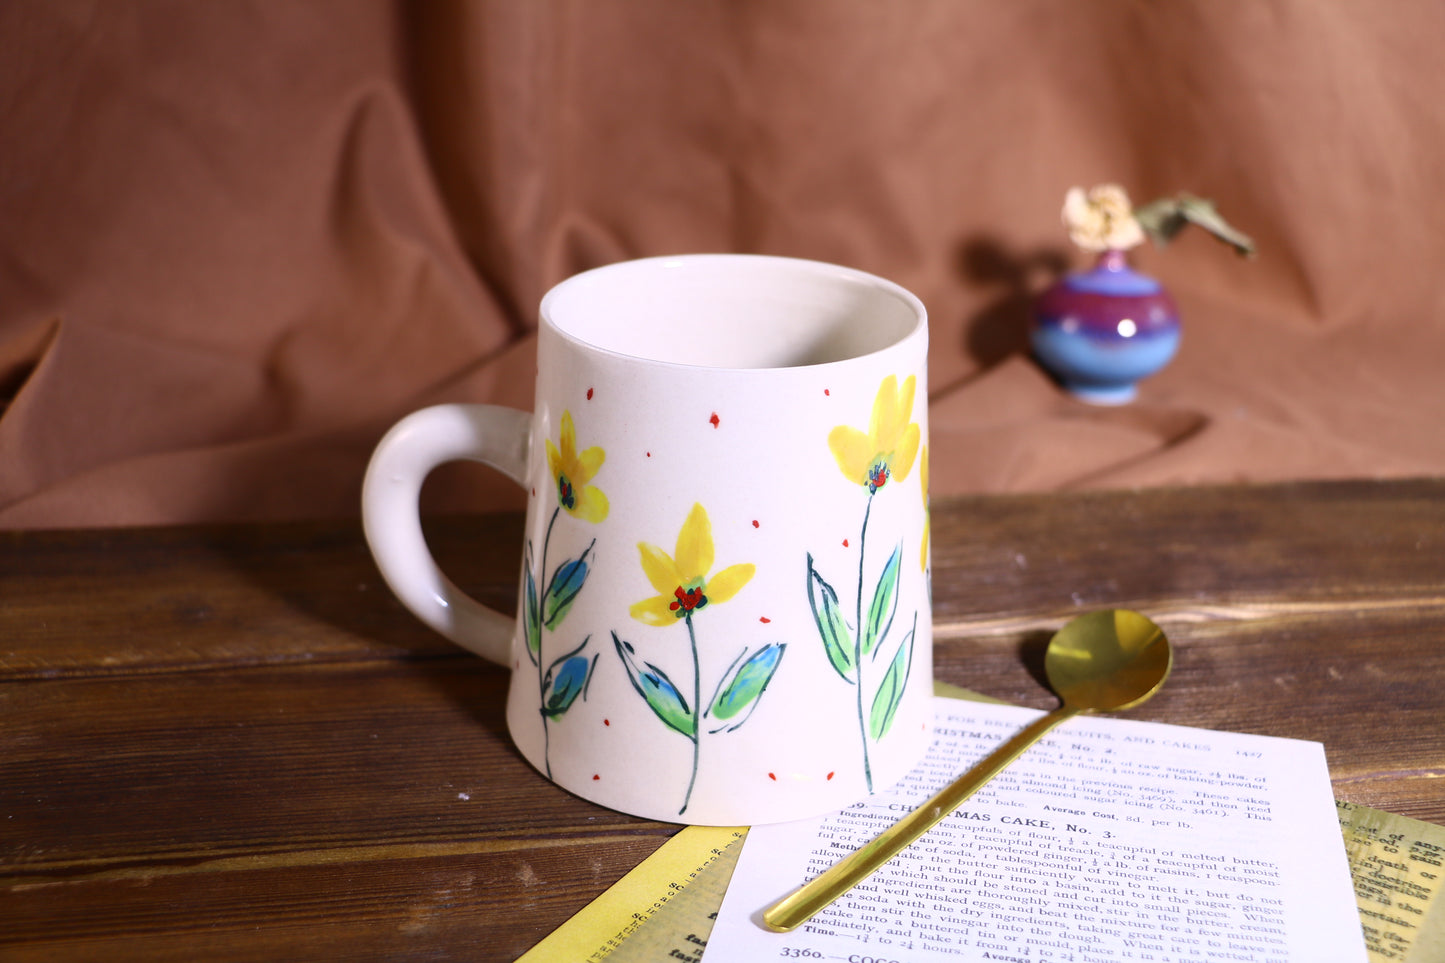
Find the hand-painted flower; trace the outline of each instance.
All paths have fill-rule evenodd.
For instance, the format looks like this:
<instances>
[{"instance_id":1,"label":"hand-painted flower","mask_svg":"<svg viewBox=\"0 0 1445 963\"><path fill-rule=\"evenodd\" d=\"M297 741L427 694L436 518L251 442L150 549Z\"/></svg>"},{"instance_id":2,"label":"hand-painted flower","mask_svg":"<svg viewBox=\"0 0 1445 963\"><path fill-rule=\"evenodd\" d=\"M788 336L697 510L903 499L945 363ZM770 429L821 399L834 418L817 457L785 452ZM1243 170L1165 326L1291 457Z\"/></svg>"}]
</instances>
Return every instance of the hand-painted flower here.
<instances>
[{"instance_id":1,"label":"hand-painted flower","mask_svg":"<svg viewBox=\"0 0 1445 963\"><path fill-rule=\"evenodd\" d=\"M578 454L574 423L569 411L563 410L560 429L560 449L546 438L546 449L548 465L555 483L560 506L573 516L589 522L600 522L606 518L609 508L608 499L602 491L589 484L605 460L605 451L600 447L590 447Z\"/></svg>"},{"instance_id":2,"label":"hand-painted flower","mask_svg":"<svg viewBox=\"0 0 1445 963\"><path fill-rule=\"evenodd\" d=\"M632 605L629 613L636 619L650 625L667 626L692 615L707 605L722 603L732 598L754 575L756 567L752 563L735 564L709 576L714 560L714 545L709 517L701 504L694 504L679 533L674 553L670 555L655 545L639 542L641 564L648 581L659 594Z\"/></svg>"},{"instance_id":3,"label":"hand-painted flower","mask_svg":"<svg viewBox=\"0 0 1445 963\"><path fill-rule=\"evenodd\" d=\"M889 375L882 382L876 396L867 433L845 425L836 426L829 434L829 445L840 469L849 480L867 487L871 496L890 479L904 480L911 469L919 448L921 433L918 424L910 421L917 378L911 374L900 388L895 375Z\"/></svg>"}]
</instances>

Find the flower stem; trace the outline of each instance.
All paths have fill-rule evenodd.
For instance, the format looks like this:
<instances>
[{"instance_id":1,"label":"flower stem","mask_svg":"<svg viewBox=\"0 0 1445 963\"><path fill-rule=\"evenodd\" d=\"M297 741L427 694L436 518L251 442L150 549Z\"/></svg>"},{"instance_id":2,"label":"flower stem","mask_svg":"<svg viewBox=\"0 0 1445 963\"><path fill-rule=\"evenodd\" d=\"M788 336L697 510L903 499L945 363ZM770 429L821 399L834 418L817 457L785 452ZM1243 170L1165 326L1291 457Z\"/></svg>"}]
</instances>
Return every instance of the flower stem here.
<instances>
[{"instance_id":1,"label":"flower stem","mask_svg":"<svg viewBox=\"0 0 1445 963\"><path fill-rule=\"evenodd\" d=\"M545 649L541 623L542 619L542 609L545 598L546 561L553 528L560 512L560 506L555 508L546 530L540 562L540 568L536 582L538 589L538 599L537 614L539 622L537 662L540 706L544 738L544 764L547 777L552 778L550 763L550 734L546 706Z\"/></svg>"},{"instance_id":2,"label":"flower stem","mask_svg":"<svg viewBox=\"0 0 1445 963\"><path fill-rule=\"evenodd\" d=\"M690 803L691 794L695 785L699 763L701 715L700 698L700 668L694 627L691 614L685 616L690 642L693 666L693 709L694 723L692 737L693 749L692 773L679 815L683 814Z\"/></svg>"},{"instance_id":3,"label":"flower stem","mask_svg":"<svg viewBox=\"0 0 1445 963\"><path fill-rule=\"evenodd\" d=\"M873 789L867 732L864 710L863 655L862 647L864 628L862 613L863 605L866 535L874 493L870 493L862 525L859 542L859 552L860 556L857 598L857 616L854 644L854 663L857 671L856 700L863 754L864 773L868 792L872 793Z\"/></svg>"}]
</instances>

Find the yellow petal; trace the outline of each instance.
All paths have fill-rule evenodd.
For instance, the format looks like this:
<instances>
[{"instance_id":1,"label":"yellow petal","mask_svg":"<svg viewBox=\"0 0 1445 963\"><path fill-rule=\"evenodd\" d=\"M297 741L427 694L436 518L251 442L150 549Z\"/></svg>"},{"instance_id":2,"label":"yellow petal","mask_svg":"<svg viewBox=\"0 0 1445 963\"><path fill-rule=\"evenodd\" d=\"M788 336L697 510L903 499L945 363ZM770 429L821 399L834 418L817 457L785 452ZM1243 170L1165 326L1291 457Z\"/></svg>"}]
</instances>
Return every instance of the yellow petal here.
<instances>
[{"instance_id":1,"label":"yellow petal","mask_svg":"<svg viewBox=\"0 0 1445 963\"><path fill-rule=\"evenodd\" d=\"M895 411L897 420L895 424L901 428L909 422L912 412L916 390L916 376L910 375L904 382L897 395Z\"/></svg>"},{"instance_id":2,"label":"yellow petal","mask_svg":"<svg viewBox=\"0 0 1445 963\"><path fill-rule=\"evenodd\" d=\"M921 569L926 571L928 563L930 539L930 523L926 518L921 542L920 557L920 565Z\"/></svg>"},{"instance_id":3,"label":"yellow petal","mask_svg":"<svg viewBox=\"0 0 1445 963\"><path fill-rule=\"evenodd\" d=\"M562 457L550 439L545 439L547 459L549 470L554 479L563 473Z\"/></svg>"},{"instance_id":4,"label":"yellow petal","mask_svg":"<svg viewBox=\"0 0 1445 963\"><path fill-rule=\"evenodd\" d=\"M920 442L921 432L917 423L908 423L890 461L890 473L894 481L900 482L906 479L916 458Z\"/></svg>"},{"instance_id":5,"label":"yellow petal","mask_svg":"<svg viewBox=\"0 0 1445 963\"><path fill-rule=\"evenodd\" d=\"M707 580L704 592L710 604L722 603L730 599L749 582L755 573L756 567L751 562L729 566Z\"/></svg>"},{"instance_id":6,"label":"yellow petal","mask_svg":"<svg viewBox=\"0 0 1445 963\"><path fill-rule=\"evenodd\" d=\"M574 488L574 507L568 510L573 516L588 522L598 523L606 519L609 509L609 503L605 493L593 486L586 486L579 489Z\"/></svg>"},{"instance_id":7,"label":"yellow petal","mask_svg":"<svg viewBox=\"0 0 1445 963\"><path fill-rule=\"evenodd\" d=\"M868 420L868 436L874 443L874 450L886 450L893 447L892 436L893 426L897 421L897 416L893 411L899 389L899 378L889 375L883 379L876 397L873 401L873 415Z\"/></svg>"},{"instance_id":8,"label":"yellow petal","mask_svg":"<svg viewBox=\"0 0 1445 963\"><path fill-rule=\"evenodd\" d=\"M923 445L921 449L920 476L920 483L924 505L929 505L929 446Z\"/></svg>"},{"instance_id":9,"label":"yellow petal","mask_svg":"<svg viewBox=\"0 0 1445 963\"><path fill-rule=\"evenodd\" d=\"M583 451L578 457L574 466L575 474L570 477L574 484L579 487L585 485L595 476L605 460L605 451L600 447L593 446Z\"/></svg>"},{"instance_id":10,"label":"yellow petal","mask_svg":"<svg viewBox=\"0 0 1445 963\"><path fill-rule=\"evenodd\" d=\"M652 587L666 598L671 599L675 589L683 585L685 580L671 557L658 547L647 543L638 544L643 571Z\"/></svg>"},{"instance_id":11,"label":"yellow petal","mask_svg":"<svg viewBox=\"0 0 1445 963\"><path fill-rule=\"evenodd\" d=\"M709 518L705 509L700 503L695 503L678 535L674 556L677 570L684 577L678 584L684 585L688 582L706 576L714 561L714 546Z\"/></svg>"},{"instance_id":12,"label":"yellow petal","mask_svg":"<svg viewBox=\"0 0 1445 963\"><path fill-rule=\"evenodd\" d=\"M868 469L877 453L870 438L861 432L849 426L839 425L829 433L829 446L842 473L851 481L858 484L866 484Z\"/></svg>"},{"instance_id":13,"label":"yellow petal","mask_svg":"<svg viewBox=\"0 0 1445 963\"><path fill-rule=\"evenodd\" d=\"M560 435L560 446L563 464L568 468L572 468L576 460L576 440L575 427L569 410L564 410L561 422Z\"/></svg>"},{"instance_id":14,"label":"yellow petal","mask_svg":"<svg viewBox=\"0 0 1445 963\"><path fill-rule=\"evenodd\" d=\"M630 614L633 618L646 624L657 626L669 626L679 621L670 606L675 599L671 594L652 597L634 604L629 609Z\"/></svg>"},{"instance_id":15,"label":"yellow petal","mask_svg":"<svg viewBox=\"0 0 1445 963\"><path fill-rule=\"evenodd\" d=\"M894 376L889 376L884 382L875 401L873 419L871 423L872 437L879 450L886 451L895 448L911 414L916 383L916 376L909 376L900 390Z\"/></svg>"}]
</instances>

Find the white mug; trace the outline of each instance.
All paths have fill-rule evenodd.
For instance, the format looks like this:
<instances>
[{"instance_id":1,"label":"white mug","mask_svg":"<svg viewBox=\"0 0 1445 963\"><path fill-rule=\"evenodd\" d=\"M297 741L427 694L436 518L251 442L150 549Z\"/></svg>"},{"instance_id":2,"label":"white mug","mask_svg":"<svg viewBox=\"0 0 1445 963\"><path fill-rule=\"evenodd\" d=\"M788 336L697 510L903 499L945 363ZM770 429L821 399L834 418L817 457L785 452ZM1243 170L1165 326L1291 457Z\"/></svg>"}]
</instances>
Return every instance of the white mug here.
<instances>
[{"instance_id":1,"label":"white mug","mask_svg":"<svg viewBox=\"0 0 1445 963\"><path fill-rule=\"evenodd\" d=\"M610 808L656 820L717 825L772 823L834 811L899 780L919 760L931 737L932 645L928 572L926 312L918 299L898 285L856 270L811 261L750 255L693 255L628 261L579 274L554 287L541 302L534 413L486 405L440 405L403 418L380 442L366 474L362 504L367 540L389 587L417 616L453 641L512 669L507 715L511 736L524 757L560 787ZM517 619L506 618L464 595L437 569L420 531L416 497L429 470L456 458L483 460L529 491Z\"/></svg>"}]
</instances>

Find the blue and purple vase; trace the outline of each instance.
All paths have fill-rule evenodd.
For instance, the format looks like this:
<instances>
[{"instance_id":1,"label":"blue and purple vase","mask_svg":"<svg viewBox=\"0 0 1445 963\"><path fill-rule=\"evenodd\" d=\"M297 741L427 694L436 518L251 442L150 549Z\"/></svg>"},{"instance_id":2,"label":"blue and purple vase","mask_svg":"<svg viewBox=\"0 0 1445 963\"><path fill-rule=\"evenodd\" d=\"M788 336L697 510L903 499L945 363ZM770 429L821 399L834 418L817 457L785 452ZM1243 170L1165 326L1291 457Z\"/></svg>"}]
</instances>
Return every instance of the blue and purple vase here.
<instances>
[{"instance_id":1,"label":"blue and purple vase","mask_svg":"<svg viewBox=\"0 0 1445 963\"><path fill-rule=\"evenodd\" d=\"M1172 298L1157 280L1130 269L1123 251L1106 250L1090 271L1067 275L1041 294L1035 304L1030 333L1033 350L1040 363L1060 380L1064 388L1085 402L1107 405L1125 404L1136 398L1138 381L1161 370L1175 356L1181 335L1178 313Z\"/></svg>"}]
</instances>

